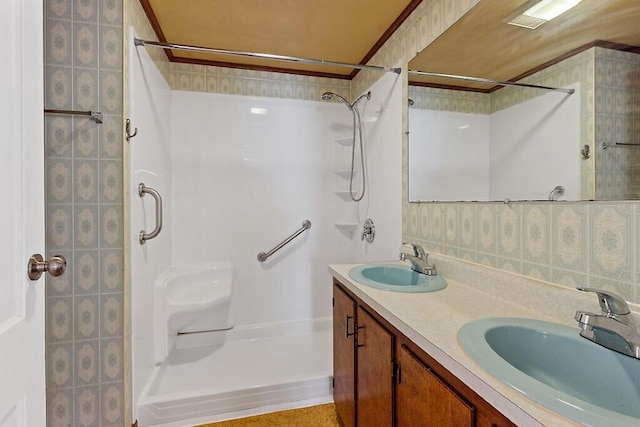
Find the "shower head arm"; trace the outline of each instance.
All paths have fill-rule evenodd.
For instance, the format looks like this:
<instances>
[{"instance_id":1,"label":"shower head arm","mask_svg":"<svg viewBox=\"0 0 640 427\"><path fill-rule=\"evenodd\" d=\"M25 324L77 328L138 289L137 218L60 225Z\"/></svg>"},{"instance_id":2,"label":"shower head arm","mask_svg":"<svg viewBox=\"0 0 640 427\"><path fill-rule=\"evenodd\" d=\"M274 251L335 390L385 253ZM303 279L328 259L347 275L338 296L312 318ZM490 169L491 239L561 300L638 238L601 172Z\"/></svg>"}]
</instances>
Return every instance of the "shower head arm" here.
<instances>
[{"instance_id":1,"label":"shower head arm","mask_svg":"<svg viewBox=\"0 0 640 427\"><path fill-rule=\"evenodd\" d=\"M320 96L324 100L330 100L334 98L334 97L338 99L343 103L351 110L359 103L361 99L366 97L367 101L371 99L371 91L366 92L368 93L363 94L351 103L348 102L345 98L338 94L333 92L325 92Z\"/></svg>"},{"instance_id":2,"label":"shower head arm","mask_svg":"<svg viewBox=\"0 0 640 427\"><path fill-rule=\"evenodd\" d=\"M334 97L341 101L343 103L351 110L352 108L352 104L348 102L345 98L338 94L333 92L324 92L321 97L324 100L330 100L334 98Z\"/></svg>"}]
</instances>

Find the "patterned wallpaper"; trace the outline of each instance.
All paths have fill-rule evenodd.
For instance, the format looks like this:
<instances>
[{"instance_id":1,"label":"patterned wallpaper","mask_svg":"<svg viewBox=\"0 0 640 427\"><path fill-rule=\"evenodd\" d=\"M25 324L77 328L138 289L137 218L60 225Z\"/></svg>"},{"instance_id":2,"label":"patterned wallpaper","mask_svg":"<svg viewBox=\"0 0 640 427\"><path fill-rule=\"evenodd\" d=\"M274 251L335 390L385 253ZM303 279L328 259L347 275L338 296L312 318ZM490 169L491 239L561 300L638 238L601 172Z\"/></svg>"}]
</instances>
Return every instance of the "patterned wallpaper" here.
<instances>
[{"instance_id":1,"label":"patterned wallpaper","mask_svg":"<svg viewBox=\"0 0 640 427\"><path fill-rule=\"evenodd\" d=\"M349 80L297 75L291 74L229 68L191 64L172 63L170 86L176 90L207 92L242 95L318 101L324 92L331 91L339 94L347 99L351 99L350 88L351 84Z\"/></svg>"},{"instance_id":2,"label":"patterned wallpaper","mask_svg":"<svg viewBox=\"0 0 640 427\"><path fill-rule=\"evenodd\" d=\"M122 43L124 6L127 26L132 25L141 38L155 38L138 0L45 0L45 107L101 110L106 121L100 126L85 118L58 116L45 117L47 196L47 254L62 253L69 261L71 274L47 279L47 424L52 426L127 425L131 419L128 305L126 298L129 284L124 276L124 261L126 218L123 210L126 151L122 149L122 119L127 110L127 97L123 97L123 83L126 79L129 43ZM601 286L621 293L630 301L640 302L640 289L635 285L640 277L639 253L640 204L635 202L529 203L436 203L408 204L406 197L407 140L403 140L403 239L422 243L429 250L563 284ZM362 92L380 77L379 72L360 72L353 82L283 74L169 63L161 50L148 50L173 89L317 100L323 91L334 91L349 99ZM375 56L370 63L406 67L407 61L480 0L425 0ZM456 100L460 108L485 108L482 101L469 96ZM604 129L608 129L608 110L603 110ZM638 129L637 117L624 124ZM406 111L402 123L406 130Z\"/></svg>"},{"instance_id":3,"label":"patterned wallpaper","mask_svg":"<svg viewBox=\"0 0 640 427\"><path fill-rule=\"evenodd\" d=\"M498 203L407 203L407 138L403 137L403 240L422 243L427 250L450 255L481 264L569 286L585 285L604 288L620 294L628 301L640 303L640 234L640 202L544 202L532 203L516 202L508 204ZM398 64L405 69L412 56L445 30L448 26L478 2L473 0L425 0L372 59L371 64ZM359 73L352 83L352 93L359 93L376 79L375 73ZM407 127L404 113L403 130Z\"/></svg>"},{"instance_id":4,"label":"patterned wallpaper","mask_svg":"<svg viewBox=\"0 0 640 427\"><path fill-rule=\"evenodd\" d=\"M477 114L491 114L491 94L479 93L467 91L460 91L427 87L413 86L409 86L408 91L408 97L415 102L411 108L429 110L457 112Z\"/></svg>"},{"instance_id":5,"label":"patterned wallpaper","mask_svg":"<svg viewBox=\"0 0 640 427\"><path fill-rule=\"evenodd\" d=\"M564 87L577 82L581 83L581 99L583 103L582 110L582 116L591 118L591 127L593 114L594 88L595 48L591 48L570 57L521 80L522 83L534 84L555 87ZM504 87L491 94L491 113L501 110L526 101L545 93L546 91L513 87Z\"/></svg>"},{"instance_id":6,"label":"patterned wallpaper","mask_svg":"<svg viewBox=\"0 0 640 427\"><path fill-rule=\"evenodd\" d=\"M602 150L602 142L615 143L631 143L640 144L640 55L601 48L595 48L595 66L596 108L595 112L596 158L595 168L596 182L595 194L597 199L609 198L628 199L640 199L640 148L624 146L612 147Z\"/></svg>"},{"instance_id":7,"label":"patterned wallpaper","mask_svg":"<svg viewBox=\"0 0 640 427\"><path fill-rule=\"evenodd\" d=\"M46 354L47 426L121 426L125 423L123 312L123 275L122 112L122 2L112 0L45 0L45 108L102 111L104 115L104 124L98 124L82 116L47 115L45 119L46 217L46 249L48 257L60 253L67 257L69 268L66 274L58 278L46 277Z\"/></svg>"}]
</instances>

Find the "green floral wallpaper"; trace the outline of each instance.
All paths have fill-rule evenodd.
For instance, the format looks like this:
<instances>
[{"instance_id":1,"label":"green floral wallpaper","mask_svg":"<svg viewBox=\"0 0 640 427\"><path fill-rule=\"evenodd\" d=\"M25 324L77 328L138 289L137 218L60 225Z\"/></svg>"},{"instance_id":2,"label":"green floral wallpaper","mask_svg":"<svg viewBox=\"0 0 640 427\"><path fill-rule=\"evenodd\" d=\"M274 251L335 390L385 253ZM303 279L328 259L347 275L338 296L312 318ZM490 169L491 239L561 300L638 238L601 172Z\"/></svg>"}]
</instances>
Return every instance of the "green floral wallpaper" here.
<instances>
[{"instance_id":1,"label":"green floral wallpaper","mask_svg":"<svg viewBox=\"0 0 640 427\"><path fill-rule=\"evenodd\" d=\"M46 215L46 250L49 256L59 253L65 255L69 263L68 273L57 278L47 277L46 292L46 358L47 426L123 426L125 421L124 340L123 284L124 280L123 242L122 83L122 2L110 0L48 0L44 2L45 18L45 108L102 111L105 123L99 124L81 116L47 115L45 119Z\"/></svg>"}]
</instances>

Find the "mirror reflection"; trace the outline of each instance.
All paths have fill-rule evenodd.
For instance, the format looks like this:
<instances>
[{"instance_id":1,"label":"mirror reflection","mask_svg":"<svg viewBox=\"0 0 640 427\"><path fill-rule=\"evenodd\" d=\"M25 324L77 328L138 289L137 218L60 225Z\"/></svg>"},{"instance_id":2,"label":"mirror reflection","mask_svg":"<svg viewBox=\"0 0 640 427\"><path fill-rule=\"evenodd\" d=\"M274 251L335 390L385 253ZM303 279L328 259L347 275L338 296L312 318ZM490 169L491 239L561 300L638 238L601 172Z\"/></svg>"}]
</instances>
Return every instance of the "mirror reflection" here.
<instances>
[{"instance_id":1,"label":"mirror reflection","mask_svg":"<svg viewBox=\"0 0 640 427\"><path fill-rule=\"evenodd\" d=\"M572 9L533 30L506 24L505 20L521 13L537 1L509 0L502 3L483 0L409 63L409 69L539 85L575 89L573 94L530 88L520 88L468 81L409 75L409 97L413 104L409 109L409 201L554 200L615 200L640 198L640 29L640 3L635 0L583 0Z\"/></svg>"}]
</instances>

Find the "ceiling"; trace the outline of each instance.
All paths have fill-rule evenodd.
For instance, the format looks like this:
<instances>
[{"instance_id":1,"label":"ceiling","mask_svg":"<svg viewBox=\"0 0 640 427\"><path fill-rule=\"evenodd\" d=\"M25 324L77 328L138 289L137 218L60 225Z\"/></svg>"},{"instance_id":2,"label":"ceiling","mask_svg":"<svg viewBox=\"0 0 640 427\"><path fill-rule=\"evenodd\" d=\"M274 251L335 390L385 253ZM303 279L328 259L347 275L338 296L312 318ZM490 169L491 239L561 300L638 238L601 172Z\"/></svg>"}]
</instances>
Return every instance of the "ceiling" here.
<instances>
[{"instance_id":1,"label":"ceiling","mask_svg":"<svg viewBox=\"0 0 640 427\"><path fill-rule=\"evenodd\" d=\"M264 53L354 64L366 64L379 48L422 0L231 0L140 0L161 42L221 49ZM242 68L290 72L347 79L353 78L358 70L324 65L314 65L213 54L171 50L168 55L170 60L177 62L188 62ZM394 64L373 64L387 66Z\"/></svg>"},{"instance_id":2,"label":"ceiling","mask_svg":"<svg viewBox=\"0 0 640 427\"><path fill-rule=\"evenodd\" d=\"M366 64L382 45L423 0L226 0L140 0L161 41L169 43L306 58L345 63ZM534 30L509 25L502 21L527 7L532 0L482 0L409 63L408 69L485 78L501 81L513 81L539 70L599 41L603 41L621 48L634 47L640 54L640 0L584 0L568 12ZM171 50L167 52L171 61L204 64L350 79L358 73L356 69L268 60L226 55ZM418 77L411 75L411 83L441 87L452 87L489 92L497 86L454 80ZM396 64L375 64L389 67Z\"/></svg>"},{"instance_id":3,"label":"ceiling","mask_svg":"<svg viewBox=\"0 0 640 427\"><path fill-rule=\"evenodd\" d=\"M515 12L527 7L528 0L483 0L408 63L409 69L484 78L500 81L515 81L584 48L593 46L596 40L608 42L597 44L640 52L640 0L585 0L561 16L533 30L506 24L503 20L512 17ZM447 79L425 78L410 75L410 81L435 86L454 86L486 91L496 89L494 85L479 84Z\"/></svg>"}]
</instances>

